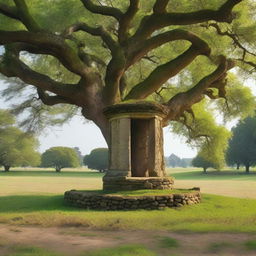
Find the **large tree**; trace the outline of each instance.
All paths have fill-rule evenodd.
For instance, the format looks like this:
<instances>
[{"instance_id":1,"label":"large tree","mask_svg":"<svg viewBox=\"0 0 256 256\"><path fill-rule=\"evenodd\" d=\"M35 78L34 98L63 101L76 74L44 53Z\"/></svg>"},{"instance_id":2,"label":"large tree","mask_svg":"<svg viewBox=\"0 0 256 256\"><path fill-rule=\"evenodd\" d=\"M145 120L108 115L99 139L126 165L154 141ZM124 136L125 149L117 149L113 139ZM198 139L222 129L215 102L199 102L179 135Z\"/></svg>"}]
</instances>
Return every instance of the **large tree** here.
<instances>
[{"instance_id":1,"label":"large tree","mask_svg":"<svg viewBox=\"0 0 256 256\"><path fill-rule=\"evenodd\" d=\"M108 149L106 148L97 148L93 150L92 150L89 155L85 155L83 161L86 166L91 169L95 169L100 171L101 172L105 172L103 171L107 170L109 161L108 154Z\"/></svg>"},{"instance_id":2,"label":"large tree","mask_svg":"<svg viewBox=\"0 0 256 256\"><path fill-rule=\"evenodd\" d=\"M228 164L236 164L238 168L240 165L244 165L245 167L246 172L249 173L250 166L252 166L256 164L256 117L249 117L244 120L240 121L232 130L233 134L232 138L229 141L229 146L227 152L227 160Z\"/></svg>"},{"instance_id":3,"label":"large tree","mask_svg":"<svg viewBox=\"0 0 256 256\"><path fill-rule=\"evenodd\" d=\"M210 161L205 159L203 156L197 155L192 161L192 165L195 167L199 167L203 168L203 172L206 173L207 169L210 168L216 168L215 164L214 163Z\"/></svg>"},{"instance_id":4,"label":"large tree","mask_svg":"<svg viewBox=\"0 0 256 256\"><path fill-rule=\"evenodd\" d=\"M56 171L56 172L60 172L62 168L72 167L75 168L80 166L80 163L79 158L76 151L72 148L66 147L53 147L48 149L42 154L41 161L41 166L44 167L54 167Z\"/></svg>"},{"instance_id":5,"label":"large tree","mask_svg":"<svg viewBox=\"0 0 256 256\"><path fill-rule=\"evenodd\" d=\"M31 134L25 133L13 125L14 125L14 118L9 112L4 110L0 110L0 166L4 167L5 171L9 171L11 167L16 166L38 166L40 163L40 154L36 151L37 145L38 147L38 142L35 137Z\"/></svg>"},{"instance_id":6,"label":"large tree","mask_svg":"<svg viewBox=\"0 0 256 256\"><path fill-rule=\"evenodd\" d=\"M109 142L109 124L102 111L106 106L130 100L138 101L147 99L159 102L166 110L165 126L171 121L176 121L187 127L190 135L195 138L209 137L209 133L193 128L193 123L202 111L195 111L193 105L201 105L196 108L209 110L208 99L217 99L216 104L222 112L237 116L251 111L252 101L251 94L242 88L240 82L234 74L228 75L228 71L236 66L241 68L240 75L249 74L256 67L254 49L256 40L255 29L255 2L251 0L181 0L132 0L128 1L106 0L54 0L0 0L0 43L3 47L0 59L0 73L9 78L19 78L19 81L10 79L8 89L3 93L7 96L21 91L29 85L26 95L26 101L19 106L19 110L29 107L35 116L42 116L45 109L41 107L41 103L50 106L66 104L80 108L83 116L92 121L99 127L107 142ZM60 114L55 107L56 114Z\"/></svg>"}]
</instances>

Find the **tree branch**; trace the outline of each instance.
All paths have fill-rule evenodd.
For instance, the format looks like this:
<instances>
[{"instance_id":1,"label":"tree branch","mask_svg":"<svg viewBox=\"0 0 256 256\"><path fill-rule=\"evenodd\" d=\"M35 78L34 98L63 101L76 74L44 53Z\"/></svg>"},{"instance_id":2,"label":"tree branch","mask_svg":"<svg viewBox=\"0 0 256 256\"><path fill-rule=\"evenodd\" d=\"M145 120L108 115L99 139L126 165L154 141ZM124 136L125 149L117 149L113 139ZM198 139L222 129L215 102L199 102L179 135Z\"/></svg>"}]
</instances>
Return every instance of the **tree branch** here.
<instances>
[{"instance_id":1,"label":"tree branch","mask_svg":"<svg viewBox=\"0 0 256 256\"><path fill-rule=\"evenodd\" d=\"M31 69L20 60L17 55L7 49L4 57L0 63L0 72L8 77L17 77L21 79L25 83L33 85L45 91L48 91L71 100L79 91L78 85L72 84L64 84L53 80L49 77L43 74L41 74Z\"/></svg>"},{"instance_id":2,"label":"tree branch","mask_svg":"<svg viewBox=\"0 0 256 256\"><path fill-rule=\"evenodd\" d=\"M144 56L150 51L168 42L179 40L186 40L191 42L194 48L201 52L201 54L208 56L210 55L210 51L211 51L207 43L194 34L190 32L180 29L174 29L174 30L163 33L153 37L141 43L135 48L136 47L131 47L131 52L127 61L127 68L139 60Z\"/></svg>"},{"instance_id":3,"label":"tree branch","mask_svg":"<svg viewBox=\"0 0 256 256\"><path fill-rule=\"evenodd\" d=\"M38 87L37 91L39 99L46 105L51 106L58 104L72 104L74 103L65 97L57 95L53 96L51 96L46 92L43 90L39 88Z\"/></svg>"},{"instance_id":4,"label":"tree branch","mask_svg":"<svg viewBox=\"0 0 256 256\"><path fill-rule=\"evenodd\" d=\"M237 35L233 33L231 33L227 31L225 31L225 32L221 30L221 29L217 23L209 23L211 24L207 24L207 26L215 28L217 32L217 34L225 36L227 36L233 40L234 45L240 48L243 52L243 59L244 59L246 54L253 55L251 56L256 56L256 54L246 49L239 41L239 39Z\"/></svg>"},{"instance_id":5,"label":"tree branch","mask_svg":"<svg viewBox=\"0 0 256 256\"><path fill-rule=\"evenodd\" d=\"M194 60L197 56L201 54L198 50L193 47L193 44L189 49L179 56L171 61L159 66L142 82L133 87L131 91L128 94L125 99L127 100L130 99L141 99L145 98L157 90L169 79L177 74Z\"/></svg>"},{"instance_id":6,"label":"tree branch","mask_svg":"<svg viewBox=\"0 0 256 256\"><path fill-rule=\"evenodd\" d=\"M120 43L124 42L128 37L128 31L132 20L138 11L139 9L139 4L140 0L130 0L130 4L128 9L125 14L123 14L120 20L119 25L118 37Z\"/></svg>"},{"instance_id":7,"label":"tree branch","mask_svg":"<svg viewBox=\"0 0 256 256\"><path fill-rule=\"evenodd\" d=\"M16 6L18 14L19 17L22 22L26 27L28 30L33 31L40 31L41 29L40 27L33 18L30 14L26 3L25 0L14 0L14 2Z\"/></svg>"},{"instance_id":8,"label":"tree branch","mask_svg":"<svg viewBox=\"0 0 256 256\"><path fill-rule=\"evenodd\" d=\"M89 34L94 36L98 36L102 38L102 39L111 51L111 52L115 51L116 47L118 47L118 45L116 41L101 27L99 27L95 28L90 26L85 23L76 23L67 28L62 34L63 36L67 38L74 33L79 31L83 31Z\"/></svg>"},{"instance_id":9,"label":"tree branch","mask_svg":"<svg viewBox=\"0 0 256 256\"><path fill-rule=\"evenodd\" d=\"M188 25L202 23L210 20L214 20L220 22L226 22L231 23L233 19L232 9L243 0L227 0L218 10L214 10L208 9L187 13L153 13L152 15L146 16L142 19L140 26L135 34L132 38L133 41L141 40L147 38L155 31L167 26L174 25Z\"/></svg>"},{"instance_id":10,"label":"tree branch","mask_svg":"<svg viewBox=\"0 0 256 256\"><path fill-rule=\"evenodd\" d=\"M155 5L154 3L153 11L155 14L159 14L166 13L166 8L169 2L169 0L156 0Z\"/></svg>"},{"instance_id":11,"label":"tree branch","mask_svg":"<svg viewBox=\"0 0 256 256\"><path fill-rule=\"evenodd\" d=\"M223 93L223 89L226 83L226 78L225 80L227 70L231 69L233 66L233 62L227 60L224 56L220 56L220 63L216 70L209 75L200 80L198 84L193 87L189 90L185 92L180 93L176 95L165 104L169 110L169 113L164 121L173 120L178 120L181 115L186 111L191 109L192 105L202 100L205 95L209 96L209 88L215 88L220 89ZM225 95L220 95L221 97L225 97Z\"/></svg>"},{"instance_id":12,"label":"tree branch","mask_svg":"<svg viewBox=\"0 0 256 256\"><path fill-rule=\"evenodd\" d=\"M239 61L252 67L253 67L253 70L256 70L256 63L255 63L251 61L247 61L243 59L236 59L234 60Z\"/></svg>"},{"instance_id":13,"label":"tree branch","mask_svg":"<svg viewBox=\"0 0 256 256\"><path fill-rule=\"evenodd\" d=\"M84 23L78 23L69 27L63 34L66 37L71 34L78 31L84 31L94 36L100 36L105 43L111 51L112 58L107 66L105 78L105 86L103 90L104 100L105 104L114 104L115 102L120 100L120 89L119 91L120 80L125 70L125 66L126 60L123 49L120 46L104 29L100 27L98 28L94 28Z\"/></svg>"},{"instance_id":14,"label":"tree branch","mask_svg":"<svg viewBox=\"0 0 256 256\"><path fill-rule=\"evenodd\" d=\"M93 4L91 0L81 0L86 9L93 13L109 16L111 16L115 18L116 20L120 21L121 17L123 14L119 9L112 7L104 6L100 6Z\"/></svg>"},{"instance_id":15,"label":"tree branch","mask_svg":"<svg viewBox=\"0 0 256 256\"><path fill-rule=\"evenodd\" d=\"M10 18L15 19L21 21L20 16L19 18L18 12L16 7L11 7L2 3L0 3L0 13Z\"/></svg>"},{"instance_id":16,"label":"tree branch","mask_svg":"<svg viewBox=\"0 0 256 256\"><path fill-rule=\"evenodd\" d=\"M51 33L43 32L38 33L26 31L4 31L0 30L0 45L2 45L19 42L29 44L35 48L36 47L39 49L44 49L45 53L52 55L59 59L62 64L69 70L74 73L79 75L85 77L87 73L87 68L83 62L80 59L75 51L67 44L65 42L63 38L59 36L55 35Z\"/></svg>"}]
</instances>

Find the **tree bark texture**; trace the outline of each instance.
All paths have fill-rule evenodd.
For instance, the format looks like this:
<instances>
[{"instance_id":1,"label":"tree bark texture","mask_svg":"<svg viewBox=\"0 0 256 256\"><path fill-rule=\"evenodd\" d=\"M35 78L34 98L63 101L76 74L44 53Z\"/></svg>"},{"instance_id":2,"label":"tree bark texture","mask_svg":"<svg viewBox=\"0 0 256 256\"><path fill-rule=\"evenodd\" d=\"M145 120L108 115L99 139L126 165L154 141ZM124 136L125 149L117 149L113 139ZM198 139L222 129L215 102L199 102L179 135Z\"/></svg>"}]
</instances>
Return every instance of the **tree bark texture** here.
<instances>
[{"instance_id":1,"label":"tree bark texture","mask_svg":"<svg viewBox=\"0 0 256 256\"><path fill-rule=\"evenodd\" d=\"M4 170L5 172L9 172L10 170L10 166L6 165L4 165Z\"/></svg>"},{"instance_id":2,"label":"tree bark texture","mask_svg":"<svg viewBox=\"0 0 256 256\"><path fill-rule=\"evenodd\" d=\"M245 164L245 170L247 174L249 174L250 168L250 164Z\"/></svg>"}]
</instances>

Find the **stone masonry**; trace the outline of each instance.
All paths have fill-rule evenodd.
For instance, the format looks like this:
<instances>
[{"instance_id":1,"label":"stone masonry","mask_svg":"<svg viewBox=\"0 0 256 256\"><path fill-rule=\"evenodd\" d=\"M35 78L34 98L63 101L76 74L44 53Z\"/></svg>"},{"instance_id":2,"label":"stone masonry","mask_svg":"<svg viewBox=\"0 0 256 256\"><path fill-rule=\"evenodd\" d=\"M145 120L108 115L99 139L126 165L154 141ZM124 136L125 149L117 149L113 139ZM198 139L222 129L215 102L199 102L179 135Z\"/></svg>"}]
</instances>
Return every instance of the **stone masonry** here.
<instances>
[{"instance_id":1,"label":"stone masonry","mask_svg":"<svg viewBox=\"0 0 256 256\"><path fill-rule=\"evenodd\" d=\"M163 147L163 139L162 122L165 115L165 109L160 105L150 102L128 102L107 107L104 112L110 123L110 143L109 147L110 157L109 167L103 179L103 190L122 190L151 189L170 189L173 183L172 179L166 177L164 162Z\"/></svg>"},{"instance_id":2,"label":"stone masonry","mask_svg":"<svg viewBox=\"0 0 256 256\"><path fill-rule=\"evenodd\" d=\"M139 209L154 210L161 210L166 208L170 208L179 207L186 205L191 205L195 204L200 203L201 199L201 195L199 191L190 190L192 191L190 192L178 194L168 194L164 195L150 196L128 196L108 194L104 195L96 194L91 194L87 192L72 190L66 192L64 198L67 203L74 206L86 209L99 210L135 210Z\"/></svg>"},{"instance_id":3,"label":"stone masonry","mask_svg":"<svg viewBox=\"0 0 256 256\"><path fill-rule=\"evenodd\" d=\"M115 191L119 190L124 190L124 191L128 190L149 189L156 189L160 190L167 189L172 189L174 181L171 177L113 177L104 177L105 182L104 186L104 190Z\"/></svg>"}]
</instances>

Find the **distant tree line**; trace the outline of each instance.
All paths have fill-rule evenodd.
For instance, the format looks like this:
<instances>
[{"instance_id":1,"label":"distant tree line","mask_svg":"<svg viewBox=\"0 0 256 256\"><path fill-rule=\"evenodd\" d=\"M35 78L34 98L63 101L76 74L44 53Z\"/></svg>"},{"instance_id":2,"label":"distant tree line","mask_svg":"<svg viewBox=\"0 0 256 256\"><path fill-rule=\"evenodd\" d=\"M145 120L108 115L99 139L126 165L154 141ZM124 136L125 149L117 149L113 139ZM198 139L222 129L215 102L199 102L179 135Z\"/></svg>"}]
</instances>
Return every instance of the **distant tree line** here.
<instances>
[{"instance_id":1,"label":"distant tree line","mask_svg":"<svg viewBox=\"0 0 256 256\"><path fill-rule=\"evenodd\" d=\"M181 158L174 154L169 155L171 156L165 158L165 162L166 166L171 167L181 167L185 168L193 165L190 163L192 162L192 158Z\"/></svg>"}]
</instances>

